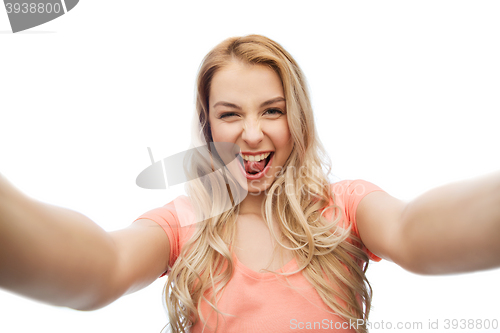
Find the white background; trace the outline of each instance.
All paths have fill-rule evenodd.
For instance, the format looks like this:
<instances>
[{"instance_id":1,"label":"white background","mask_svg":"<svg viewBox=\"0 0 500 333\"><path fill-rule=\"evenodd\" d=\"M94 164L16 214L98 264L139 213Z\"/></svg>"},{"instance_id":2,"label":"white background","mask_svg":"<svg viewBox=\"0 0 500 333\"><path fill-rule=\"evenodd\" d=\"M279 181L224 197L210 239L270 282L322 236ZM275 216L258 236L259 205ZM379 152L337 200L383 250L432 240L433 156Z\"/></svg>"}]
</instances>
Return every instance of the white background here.
<instances>
[{"instance_id":1,"label":"white background","mask_svg":"<svg viewBox=\"0 0 500 333\"><path fill-rule=\"evenodd\" d=\"M124 228L143 212L162 205L175 197L176 191L143 190L135 185L136 175L150 164L147 146L152 147L156 160L188 148L190 123L194 108L194 85L196 72L203 57L212 47L227 37L252 33L263 34L279 42L296 58L308 78L319 134L332 159L334 175L344 179L364 179L377 184L394 196L408 200L431 188L450 182L488 173L500 169L499 141L500 81L500 4L495 1L353 1L349 2L261 1L242 2L218 1L82 1L69 13L51 22L22 33L12 34L6 12L0 7L0 171L20 189L34 198L82 212L108 231ZM430 321L438 320L442 332L445 319L499 319L500 269L463 275L431 277L414 275L387 261L371 265L368 275L374 290L372 322L422 321L425 329ZM162 278L140 292L127 296L99 311L83 312L50 306L0 290L0 332L159 332L166 322L161 297L164 282Z\"/></svg>"}]
</instances>

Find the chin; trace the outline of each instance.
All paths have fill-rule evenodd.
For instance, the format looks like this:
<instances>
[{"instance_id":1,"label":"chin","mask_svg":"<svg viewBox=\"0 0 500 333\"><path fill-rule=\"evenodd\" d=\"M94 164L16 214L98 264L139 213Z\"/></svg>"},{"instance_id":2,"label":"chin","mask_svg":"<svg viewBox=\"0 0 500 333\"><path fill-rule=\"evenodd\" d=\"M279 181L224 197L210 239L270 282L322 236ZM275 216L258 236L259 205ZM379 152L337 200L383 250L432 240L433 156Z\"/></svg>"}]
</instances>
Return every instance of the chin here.
<instances>
[{"instance_id":1,"label":"chin","mask_svg":"<svg viewBox=\"0 0 500 333\"><path fill-rule=\"evenodd\" d=\"M249 194L251 194L255 196L260 194L263 193L267 193L268 190L271 186L274 180L269 182L269 180L264 182L262 181L248 181L248 190Z\"/></svg>"}]
</instances>

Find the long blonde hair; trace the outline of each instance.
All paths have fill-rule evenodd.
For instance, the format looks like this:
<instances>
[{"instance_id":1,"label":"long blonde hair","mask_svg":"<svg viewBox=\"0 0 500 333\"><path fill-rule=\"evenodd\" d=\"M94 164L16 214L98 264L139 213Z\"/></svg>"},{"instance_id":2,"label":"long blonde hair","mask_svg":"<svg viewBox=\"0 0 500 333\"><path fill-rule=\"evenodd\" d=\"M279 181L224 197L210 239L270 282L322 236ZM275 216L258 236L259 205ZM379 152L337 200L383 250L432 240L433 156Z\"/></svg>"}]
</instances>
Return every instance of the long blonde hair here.
<instances>
[{"instance_id":1,"label":"long blonde hair","mask_svg":"<svg viewBox=\"0 0 500 333\"><path fill-rule=\"evenodd\" d=\"M226 39L207 54L202 63L198 74L196 106L199 126L197 133L207 143L213 142L208 120L209 110L208 100L211 82L215 73L235 59L250 64L267 66L276 72L282 81L287 109L287 119L293 142L293 149L285 165L268 190L262 209L263 215L276 242L283 247L293 251L301 272L314 287L324 302L332 311L347 320L367 320L371 302L371 288L365 276L368 260L367 254L360 249L360 240L350 233L350 227L342 228L338 225L344 217L335 204L330 205L334 198L327 176L330 171L330 164L316 133L311 105L305 79L295 60L277 43L259 34ZM199 224L170 270L164 292L172 332L187 332L190 326L200 320L206 324L206 314L201 313L201 303L206 302L214 311L221 313L217 307L217 303L235 268L230 244L234 242L236 229L235 224L240 205L234 205L219 215L210 214L214 207L227 206L227 184L218 180L199 180L189 183L187 190L193 205L210 217ZM359 333L366 332L365 324L356 328ZM194 172L204 168L196 166ZM275 230L274 225L278 225L280 230ZM287 247L282 239L292 246ZM327 210L331 213L327 219Z\"/></svg>"}]
</instances>

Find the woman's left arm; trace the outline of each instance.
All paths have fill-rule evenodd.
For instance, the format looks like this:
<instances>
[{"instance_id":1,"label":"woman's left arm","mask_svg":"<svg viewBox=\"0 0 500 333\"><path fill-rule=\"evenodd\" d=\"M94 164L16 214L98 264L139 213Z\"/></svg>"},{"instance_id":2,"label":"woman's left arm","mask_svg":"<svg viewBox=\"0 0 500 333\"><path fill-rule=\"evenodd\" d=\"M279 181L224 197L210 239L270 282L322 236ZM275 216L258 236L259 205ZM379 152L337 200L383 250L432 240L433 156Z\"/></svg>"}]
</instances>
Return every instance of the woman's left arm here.
<instances>
[{"instance_id":1,"label":"woman's left arm","mask_svg":"<svg viewBox=\"0 0 500 333\"><path fill-rule=\"evenodd\" d=\"M371 252L383 258L394 262L407 270L421 274L447 274L494 268L500 266L500 171L482 177L450 184L433 189L409 202L404 202L395 198L384 192L379 191L368 194L359 204L356 215L357 225L362 241Z\"/></svg>"}]
</instances>

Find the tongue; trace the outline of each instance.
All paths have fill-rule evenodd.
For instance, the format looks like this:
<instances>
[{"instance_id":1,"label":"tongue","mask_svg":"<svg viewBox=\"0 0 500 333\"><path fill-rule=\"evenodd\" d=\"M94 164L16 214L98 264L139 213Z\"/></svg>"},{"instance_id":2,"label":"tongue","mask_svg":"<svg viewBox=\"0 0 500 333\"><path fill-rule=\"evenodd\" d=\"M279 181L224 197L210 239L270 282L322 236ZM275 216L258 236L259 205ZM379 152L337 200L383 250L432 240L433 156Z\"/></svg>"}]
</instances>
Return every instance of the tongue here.
<instances>
[{"instance_id":1,"label":"tongue","mask_svg":"<svg viewBox=\"0 0 500 333\"><path fill-rule=\"evenodd\" d=\"M261 172L264 168L266 163L266 159L264 159L258 162L254 161L245 161L245 171L248 173L256 173Z\"/></svg>"}]
</instances>

